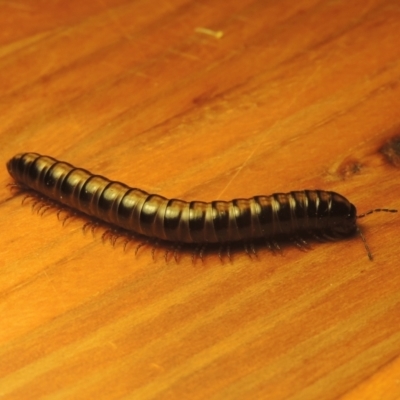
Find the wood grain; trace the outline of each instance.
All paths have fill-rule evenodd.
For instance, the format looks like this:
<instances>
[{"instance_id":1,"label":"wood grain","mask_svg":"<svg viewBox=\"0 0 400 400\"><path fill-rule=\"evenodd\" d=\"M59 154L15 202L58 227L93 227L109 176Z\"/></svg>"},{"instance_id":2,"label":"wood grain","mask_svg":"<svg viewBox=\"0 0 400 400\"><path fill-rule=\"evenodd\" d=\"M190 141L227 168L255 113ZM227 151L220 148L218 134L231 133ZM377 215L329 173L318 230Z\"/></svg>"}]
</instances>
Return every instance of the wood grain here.
<instances>
[{"instance_id":1,"label":"wood grain","mask_svg":"<svg viewBox=\"0 0 400 400\"><path fill-rule=\"evenodd\" d=\"M31 151L49 155L144 190L172 197L205 201L317 188L341 192L363 212L376 207L400 208L399 192L400 92L400 4L394 0L343 1L175 0L154 3L147 0L51 1L0 1L0 152L4 165L15 153ZM208 254L204 262L192 263L190 255L182 254L179 264L164 261L164 249L156 249L153 261L151 246L143 247L135 257L135 242L126 249L101 242L101 232L83 235L81 219L69 219L64 227L52 212L40 217L5 187L11 180L4 166L1 174L0 337L0 395L5 399L329 399L399 399L400 293L398 215L375 214L359 221L375 258L370 263L360 238L317 245L306 254L288 246L280 256L260 248L257 260L237 252L232 262L221 263L217 254Z\"/></svg>"}]
</instances>

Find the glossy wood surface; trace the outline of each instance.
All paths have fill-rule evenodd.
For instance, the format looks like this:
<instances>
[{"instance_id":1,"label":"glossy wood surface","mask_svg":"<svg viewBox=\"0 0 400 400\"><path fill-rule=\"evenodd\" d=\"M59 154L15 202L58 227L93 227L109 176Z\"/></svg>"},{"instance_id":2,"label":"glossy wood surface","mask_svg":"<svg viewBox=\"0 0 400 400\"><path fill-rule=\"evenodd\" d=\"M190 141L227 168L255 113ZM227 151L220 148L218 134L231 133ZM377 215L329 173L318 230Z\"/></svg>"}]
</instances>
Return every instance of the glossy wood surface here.
<instances>
[{"instance_id":1,"label":"glossy wood surface","mask_svg":"<svg viewBox=\"0 0 400 400\"><path fill-rule=\"evenodd\" d=\"M165 247L142 246L135 256L136 243L103 244L101 231L83 234L81 218L58 222L55 210L40 217L32 208L32 202L13 197L7 184L12 182L4 165L16 153L32 151L52 156L141 189L168 197L208 201L315 188L339 192L352 201L361 213L377 207L400 208L400 3L395 0L344 1L176 0L153 2L146 0L57 1L25 0L0 2L0 154L3 165L0 188L0 394L2 399L319 399L400 399L400 330L399 215L379 213L359 221L375 259L370 263L360 237L333 243L313 243L313 251L303 252L290 245L275 255L263 248L251 259L242 251L220 261L217 253L207 253L204 262L191 260L191 254L179 253L179 263L165 260Z\"/></svg>"}]
</instances>

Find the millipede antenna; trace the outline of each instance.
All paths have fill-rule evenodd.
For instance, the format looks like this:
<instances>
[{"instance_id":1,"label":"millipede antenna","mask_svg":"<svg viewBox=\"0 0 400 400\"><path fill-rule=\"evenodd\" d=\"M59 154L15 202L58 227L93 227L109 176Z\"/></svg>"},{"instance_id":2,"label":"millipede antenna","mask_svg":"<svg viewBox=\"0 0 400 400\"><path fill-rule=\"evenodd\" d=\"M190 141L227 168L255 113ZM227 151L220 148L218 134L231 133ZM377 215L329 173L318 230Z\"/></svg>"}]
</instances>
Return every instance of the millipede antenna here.
<instances>
[{"instance_id":1,"label":"millipede antenna","mask_svg":"<svg viewBox=\"0 0 400 400\"><path fill-rule=\"evenodd\" d=\"M370 210L362 214L356 216L357 219L362 218L376 212L384 212L395 213L399 211L395 209L384 209L378 208L380 209L376 209ZM372 260L373 262L373 257L368 244L365 237L359 227L357 227L357 232L361 238L363 242L369 258L371 262Z\"/></svg>"},{"instance_id":2,"label":"millipede antenna","mask_svg":"<svg viewBox=\"0 0 400 400\"><path fill-rule=\"evenodd\" d=\"M370 210L362 214L356 216L357 219L362 218L373 213L380 212L384 212L395 213L399 211L395 209L383 209L380 208L376 209Z\"/></svg>"}]
</instances>

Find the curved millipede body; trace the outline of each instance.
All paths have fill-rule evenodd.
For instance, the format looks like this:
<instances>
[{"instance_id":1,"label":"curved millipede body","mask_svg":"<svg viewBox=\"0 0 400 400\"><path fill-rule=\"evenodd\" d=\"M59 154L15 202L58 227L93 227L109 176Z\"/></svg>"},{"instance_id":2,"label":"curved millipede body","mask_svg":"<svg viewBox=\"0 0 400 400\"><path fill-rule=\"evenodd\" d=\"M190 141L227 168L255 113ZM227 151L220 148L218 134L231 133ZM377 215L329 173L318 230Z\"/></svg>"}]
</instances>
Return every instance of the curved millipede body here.
<instances>
[{"instance_id":1,"label":"curved millipede body","mask_svg":"<svg viewBox=\"0 0 400 400\"><path fill-rule=\"evenodd\" d=\"M188 202L176 199L169 199L137 189L75 167L68 163L34 153L17 154L7 164L8 171L17 183L52 200L112 225L134 233L175 243L191 243L200 245L209 243L230 244L236 242L251 243L259 239L270 241L285 239L297 240L306 234L319 238L340 238L352 235L358 231L356 209L346 198L335 192L316 190L293 191L288 193L278 193L267 196L257 196L247 199L236 199L229 201L216 201L208 202L194 201ZM395 212L396 210L377 209L372 211L384 211Z\"/></svg>"}]
</instances>

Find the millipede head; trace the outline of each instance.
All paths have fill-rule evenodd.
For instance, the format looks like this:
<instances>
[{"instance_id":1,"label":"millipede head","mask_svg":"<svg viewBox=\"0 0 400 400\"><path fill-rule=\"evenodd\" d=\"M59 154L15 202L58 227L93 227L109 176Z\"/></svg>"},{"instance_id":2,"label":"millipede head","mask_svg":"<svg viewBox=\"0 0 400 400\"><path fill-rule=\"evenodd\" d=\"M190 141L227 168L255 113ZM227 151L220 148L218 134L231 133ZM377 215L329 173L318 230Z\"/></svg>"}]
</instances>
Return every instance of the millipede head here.
<instances>
[{"instance_id":1,"label":"millipede head","mask_svg":"<svg viewBox=\"0 0 400 400\"><path fill-rule=\"evenodd\" d=\"M332 236L337 238L350 236L356 231L357 227L356 221L357 217L356 212L356 207L346 199L341 196L335 193L331 204L329 218L329 229Z\"/></svg>"}]
</instances>

